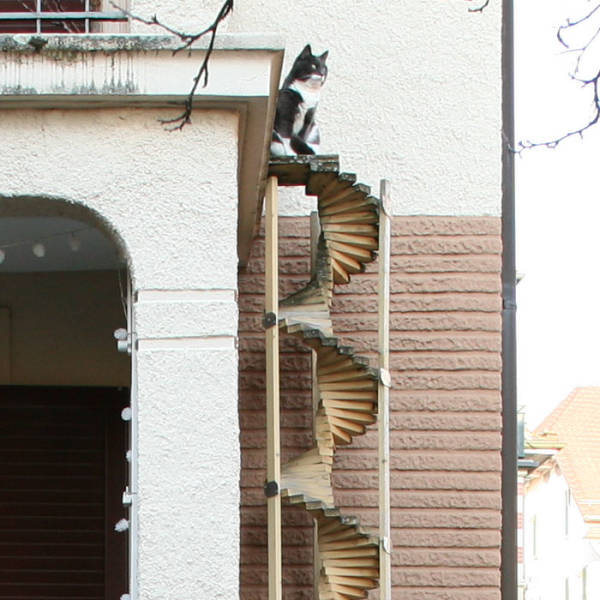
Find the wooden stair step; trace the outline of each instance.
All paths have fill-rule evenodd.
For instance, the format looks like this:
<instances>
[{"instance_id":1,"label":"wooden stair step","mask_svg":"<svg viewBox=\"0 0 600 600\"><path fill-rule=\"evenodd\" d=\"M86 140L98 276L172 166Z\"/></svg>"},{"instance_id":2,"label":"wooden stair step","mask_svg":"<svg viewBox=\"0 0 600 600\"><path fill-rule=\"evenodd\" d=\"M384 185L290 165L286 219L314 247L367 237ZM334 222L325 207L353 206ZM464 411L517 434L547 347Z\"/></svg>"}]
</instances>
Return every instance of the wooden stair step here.
<instances>
[{"instance_id":1,"label":"wooden stair step","mask_svg":"<svg viewBox=\"0 0 600 600\"><path fill-rule=\"evenodd\" d=\"M333 566L326 562L323 568L326 574L330 576L345 577L353 578L354 577L363 579L364 578L372 578L377 579L379 576L379 570L375 568L363 566L364 567L345 567Z\"/></svg>"},{"instance_id":2,"label":"wooden stair step","mask_svg":"<svg viewBox=\"0 0 600 600\"><path fill-rule=\"evenodd\" d=\"M366 598L367 594L366 589L359 589L345 585L343 585L339 582L335 581L331 581L328 577L327 582L331 587L332 590L338 592L347 596L353 599L359 599Z\"/></svg>"},{"instance_id":3,"label":"wooden stair step","mask_svg":"<svg viewBox=\"0 0 600 600\"><path fill-rule=\"evenodd\" d=\"M332 249L331 254L334 260L349 274L354 274L362 272L365 268L363 263L337 250Z\"/></svg>"},{"instance_id":4,"label":"wooden stair step","mask_svg":"<svg viewBox=\"0 0 600 600\"><path fill-rule=\"evenodd\" d=\"M318 372L319 377L331 374L336 374L347 369L347 368L361 370L370 376L374 371L377 378L377 375L374 369L368 369L369 360L364 357L354 355L351 357L337 355L341 357L336 363L332 363L329 365L319 365Z\"/></svg>"},{"instance_id":5,"label":"wooden stair step","mask_svg":"<svg viewBox=\"0 0 600 600\"><path fill-rule=\"evenodd\" d=\"M340 284L345 284L350 282L350 276L347 270L336 260L332 260L332 265L334 282Z\"/></svg>"},{"instance_id":6,"label":"wooden stair step","mask_svg":"<svg viewBox=\"0 0 600 600\"><path fill-rule=\"evenodd\" d=\"M354 223L359 223L368 224L377 223L379 219L377 213L373 211L363 210L364 211L359 211L343 213L330 216L324 216L320 218L322 228L326 231L329 224Z\"/></svg>"},{"instance_id":7,"label":"wooden stair step","mask_svg":"<svg viewBox=\"0 0 600 600\"><path fill-rule=\"evenodd\" d=\"M372 236L361 235L346 233L340 233L333 231L328 231L324 232L325 239L329 242L336 242L366 249L373 250L377 250L379 245L378 242L378 231L375 229Z\"/></svg>"},{"instance_id":8,"label":"wooden stair step","mask_svg":"<svg viewBox=\"0 0 600 600\"><path fill-rule=\"evenodd\" d=\"M331 532L323 533L320 529L318 533L318 538L320 543L326 543L345 540L346 539L354 537L357 535L355 528L351 526L342 526L337 531Z\"/></svg>"},{"instance_id":9,"label":"wooden stair step","mask_svg":"<svg viewBox=\"0 0 600 600\"><path fill-rule=\"evenodd\" d=\"M368 425L376 422L376 418L373 414L369 413L332 408L326 408L326 414L338 418L342 418L343 420Z\"/></svg>"},{"instance_id":10,"label":"wooden stair step","mask_svg":"<svg viewBox=\"0 0 600 600\"><path fill-rule=\"evenodd\" d=\"M351 382L366 381L377 382L378 378L377 373L373 374L371 370L366 369L361 365L357 365L352 361L348 368L341 371L338 370L328 374L318 375L318 379L320 384L342 383L346 381Z\"/></svg>"},{"instance_id":11,"label":"wooden stair step","mask_svg":"<svg viewBox=\"0 0 600 600\"><path fill-rule=\"evenodd\" d=\"M343 428L336 424L337 423L330 422L330 428L334 438L337 444L344 445L352 443L352 436Z\"/></svg>"},{"instance_id":12,"label":"wooden stair step","mask_svg":"<svg viewBox=\"0 0 600 600\"><path fill-rule=\"evenodd\" d=\"M368 546L364 546L359 548L352 548L333 550L322 551L321 555L323 559L340 559L355 558L357 559L365 557L378 557L379 550L378 547Z\"/></svg>"},{"instance_id":13,"label":"wooden stair step","mask_svg":"<svg viewBox=\"0 0 600 600\"><path fill-rule=\"evenodd\" d=\"M338 170L325 172L323 171L309 169L308 177L305 186L305 194L311 196L319 196L326 187L332 182L337 180L339 175Z\"/></svg>"},{"instance_id":14,"label":"wooden stair step","mask_svg":"<svg viewBox=\"0 0 600 600\"><path fill-rule=\"evenodd\" d=\"M319 389L322 391L349 391L370 390L377 389L377 384L372 378L361 378L347 381L325 382L319 382Z\"/></svg>"},{"instance_id":15,"label":"wooden stair step","mask_svg":"<svg viewBox=\"0 0 600 600\"><path fill-rule=\"evenodd\" d=\"M367 198L372 198L370 195L370 188L363 184L358 183L349 187L345 187L333 193L326 195L322 193L319 195L318 204L319 214L323 215L328 214L336 214L328 211L334 210L337 212L339 207L350 202L359 202L358 207L366 204Z\"/></svg>"},{"instance_id":16,"label":"wooden stair step","mask_svg":"<svg viewBox=\"0 0 600 600\"><path fill-rule=\"evenodd\" d=\"M319 214L323 214L323 211L328 208L337 203L345 201L349 198L360 197L360 196L364 197L366 195L361 193L360 184L357 184L349 186L339 186L335 191L332 186L332 191L329 193L322 192L319 194L318 203Z\"/></svg>"},{"instance_id":17,"label":"wooden stair step","mask_svg":"<svg viewBox=\"0 0 600 600\"><path fill-rule=\"evenodd\" d=\"M346 558L330 559L326 559L326 564L331 567L349 568L356 567L362 567L378 569L379 563L378 559L375 558L363 557L360 558Z\"/></svg>"},{"instance_id":18,"label":"wooden stair step","mask_svg":"<svg viewBox=\"0 0 600 600\"><path fill-rule=\"evenodd\" d=\"M326 575L331 583L338 584L344 586L349 586L361 589L372 589L377 586L377 582L373 579L366 577L349 577L341 575Z\"/></svg>"},{"instance_id":19,"label":"wooden stair step","mask_svg":"<svg viewBox=\"0 0 600 600\"><path fill-rule=\"evenodd\" d=\"M350 420L334 416L329 416L330 423L332 427L332 431L334 432L334 436L339 434L339 430L347 432L351 435L361 435L365 433L365 426ZM334 431L333 429L334 425L337 429ZM347 443L351 443L351 437L350 439Z\"/></svg>"},{"instance_id":20,"label":"wooden stair step","mask_svg":"<svg viewBox=\"0 0 600 600\"><path fill-rule=\"evenodd\" d=\"M359 246L355 246L340 242L334 241L330 241L329 244L330 249L345 255L349 257L364 263L372 262L375 258L375 254L371 251L363 248Z\"/></svg>"},{"instance_id":21,"label":"wooden stair step","mask_svg":"<svg viewBox=\"0 0 600 600\"><path fill-rule=\"evenodd\" d=\"M356 174L343 172L337 174L336 178L332 180L320 191L319 196L320 198L325 199L338 192L345 189L350 188L355 184L357 178Z\"/></svg>"},{"instance_id":22,"label":"wooden stair step","mask_svg":"<svg viewBox=\"0 0 600 600\"><path fill-rule=\"evenodd\" d=\"M322 398L327 399L346 399L350 400L353 399L358 400L377 401L377 391L373 390L374 391L324 391L320 394Z\"/></svg>"},{"instance_id":23,"label":"wooden stair step","mask_svg":"<svg viewBox=\"0 0 600 600\"><path fill-rule=\"evenodd\" d=\"M378 239L378 224L355 224L351 223L347 224L336 224L330 223L324 233L325 240L330 235L338 233L341 233L353 235L364 235L369 236L369 239Z\"/></svg>"},{"instance_id":24,"label":"wooden stair step","mask_svg":"<svg viewBox=\"0 0 600 600\"><path fill-rule=\"evenodd\" d=\"M379 543L378 540L366 535L358 536L351 539L337 542L325 543L321 546L320 550L324 552L332 550L340 550L351 549L364 546L378 547Z\"/></svg>"},{"instance_id":25,"label":"wooden stair step","mask_svg":"<svg viewBox=\"0 0 600 600\"><path fill-rule=\"evenodd\" d=\"M324 400L322 402L324 409L341 409L350 411L375 414L376 410L376 403L352 400L347 401L343 400Z\"/></svg>"}]
</instances>

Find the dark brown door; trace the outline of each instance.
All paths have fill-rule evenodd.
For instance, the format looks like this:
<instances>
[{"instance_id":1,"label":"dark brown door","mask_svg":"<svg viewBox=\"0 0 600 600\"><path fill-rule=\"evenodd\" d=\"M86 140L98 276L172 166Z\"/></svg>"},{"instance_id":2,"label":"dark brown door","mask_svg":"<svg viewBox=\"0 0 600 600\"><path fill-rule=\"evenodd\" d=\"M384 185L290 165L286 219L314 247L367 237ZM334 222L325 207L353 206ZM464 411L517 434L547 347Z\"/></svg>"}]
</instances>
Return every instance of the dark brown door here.
<instances>
[{"instance_id":1,"label":"dark brown door","mask_svg":"<svg viewBox=\"0 0 600 600\"><path fill-rule=\"evenodd\" d=\"M120 499L127 479L126 452L126 426L120 417L121 409L128 404L128 392L109 388L53 388L0 386L0 600L38 600L45 599L112 600L127 592L127 534L114 531L114 523L127 516Z\"/></svg>"}]
</instances>

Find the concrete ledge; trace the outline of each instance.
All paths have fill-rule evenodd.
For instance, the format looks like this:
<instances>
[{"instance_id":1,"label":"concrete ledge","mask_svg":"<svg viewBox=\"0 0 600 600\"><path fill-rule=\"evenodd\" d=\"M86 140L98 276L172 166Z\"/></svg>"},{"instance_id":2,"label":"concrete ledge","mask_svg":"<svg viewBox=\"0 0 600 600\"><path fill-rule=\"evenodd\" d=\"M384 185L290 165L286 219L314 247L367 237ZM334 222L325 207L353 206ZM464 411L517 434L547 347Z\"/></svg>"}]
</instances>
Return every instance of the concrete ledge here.
<instances>
[{"instance_id":1,"label":"concrete ledge","mask_svg":"<svg viewBox=\"0 0 600 600\"><path fill-rule=\"evenodd\" d=\"M171 36L118 34L61 35L0 35L0 69L3 74L0 84L0 110L31 108L36 109L100 109L126 106L172 108L174 117L180 114L206 51L209 38L203 38L186 51L176 52L182 45L178 38ZM260 215L269 155L269 149L283 55L283 41L278 35L224 34L216 37L214 52L209 63L209 75L206 87L199 86L194 97L194 110L223 110L236 112L239 116L239 208L238 253L241 265L245 264Z\"/></svg>"},{"instance_id":2,"label":"concrete ledge","mask_svg":"<svg viewBox=\"0 0 600 600\"><path fill-rule=\"evenodd\" d=\"M49 34L0 34L0 51L5 52L17 51L30 53L67 52L85 53L94 52L102 52L106 53L125 52L175 51L182 47L182 41L173 36L148 34L81 34L77 35ZM224 33L217 36L215 43L215 50L232 51L239 50L280 51L284 50L284 41L281 36L266 34ZM209 36L205 36L193 44L187 51L205 50L208 46Z\"/></svg>"}]
</instances>

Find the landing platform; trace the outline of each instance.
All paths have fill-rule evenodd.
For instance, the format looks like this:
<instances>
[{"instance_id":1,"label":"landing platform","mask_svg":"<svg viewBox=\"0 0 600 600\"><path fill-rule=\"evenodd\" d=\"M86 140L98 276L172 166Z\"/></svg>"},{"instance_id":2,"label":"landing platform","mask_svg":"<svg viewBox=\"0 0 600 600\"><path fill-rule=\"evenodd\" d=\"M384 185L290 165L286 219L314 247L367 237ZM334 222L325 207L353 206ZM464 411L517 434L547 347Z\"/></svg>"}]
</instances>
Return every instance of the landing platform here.
<instances>
[{"instance_id":1,"label":"landing platform","mask_svg":"<svg viewBox=\"0 0 600 600\"><path fill-rule=\"evenodd\" d=\"M306 185L309 181L311 174L320 173L339 173L339 155L300 155L298 156L272 157L270 158L268 175L278 177L278 182L280 186L291 186Z\"/></svg>"}]
</instances>

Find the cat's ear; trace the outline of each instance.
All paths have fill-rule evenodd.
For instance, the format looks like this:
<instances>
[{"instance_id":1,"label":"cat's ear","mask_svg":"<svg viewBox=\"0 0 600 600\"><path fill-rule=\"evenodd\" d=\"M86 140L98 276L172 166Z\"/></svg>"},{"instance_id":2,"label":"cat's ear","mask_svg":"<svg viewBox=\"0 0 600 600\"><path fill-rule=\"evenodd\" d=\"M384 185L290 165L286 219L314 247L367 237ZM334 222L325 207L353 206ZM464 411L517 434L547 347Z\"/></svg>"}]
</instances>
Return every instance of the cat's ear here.
<instances>
[{"instance_id":1,"label":"cat's ear","mask_svg":"<svg viewBox=\"0 0 600 600\"><path fill-rule=\"evenodd\" d=\"M328 51L326 51L319 57L323 63L324 62L325 62L328 56Z\"/></svg>"},{"instance_id":2,"label":"cat's ear","mask_svg":"<svg viewBox=\"0 0 600 600\"><path fill-rule=\"evenodd\" d=\"M302 51L300 55L302 58L313 55L312 54L312 52L310 44L307 44Z\"/></svg>"}]
</instances>

